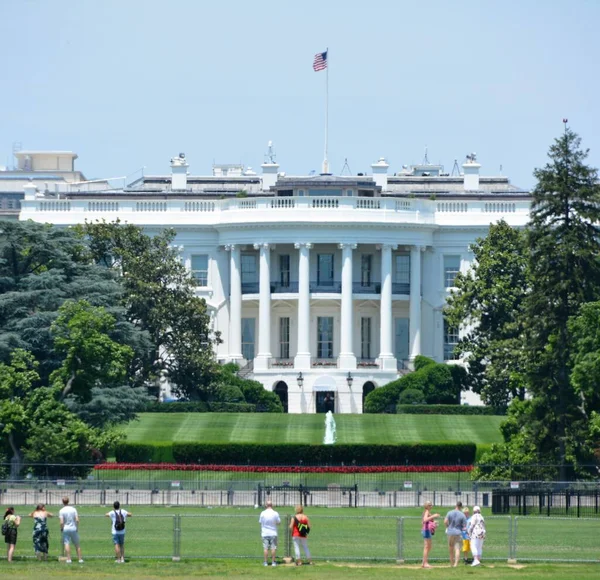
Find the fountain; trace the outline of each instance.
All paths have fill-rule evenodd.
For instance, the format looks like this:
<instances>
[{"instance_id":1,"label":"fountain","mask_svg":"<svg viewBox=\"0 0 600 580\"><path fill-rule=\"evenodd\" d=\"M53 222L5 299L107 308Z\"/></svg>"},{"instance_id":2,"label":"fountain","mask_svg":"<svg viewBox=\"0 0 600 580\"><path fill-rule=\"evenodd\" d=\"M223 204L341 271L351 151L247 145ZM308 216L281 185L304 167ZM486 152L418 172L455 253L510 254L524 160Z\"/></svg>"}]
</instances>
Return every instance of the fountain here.
<instances>
[{"instance_id":1,"label":"fountain","mask_svg":"<svg viewBox=\"0 0 600 580\"><path fill-rule=\"evenodd\" d=\"M336 441L336 425L335 420L331 411L327 411L325 418L325 434L324 438L323 443L327 445L333 445Z\"/></svg>"}]
</instances>

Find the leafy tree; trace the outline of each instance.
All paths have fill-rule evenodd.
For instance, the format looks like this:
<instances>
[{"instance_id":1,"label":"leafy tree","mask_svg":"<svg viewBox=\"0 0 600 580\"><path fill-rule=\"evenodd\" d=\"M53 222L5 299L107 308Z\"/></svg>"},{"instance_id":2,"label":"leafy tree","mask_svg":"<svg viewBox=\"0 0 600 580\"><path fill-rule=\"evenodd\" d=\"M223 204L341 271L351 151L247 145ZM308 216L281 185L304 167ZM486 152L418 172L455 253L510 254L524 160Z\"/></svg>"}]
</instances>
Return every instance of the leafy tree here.
<instances>
[{"instance_id":1,"label":"leafy tree","mask_svg":"<svg viewBox=\"0 0 600 580\"><path fill-rule=\"evenodd\" d=\"M469 370L466 383L474 392L479 393L485 403L499 408L506 407L512 398L525 398L525 360L523 348L524 326L524 303L528 288L527 273L528 269L524 233L511 227L504 220L491 225L487 237L478 239L471 247L474 254L474 265L468 273L457 275L455 282L456 289L449 298L444 312L449 325L462 328L465 332L457 347L457 351L463 355Z\"/></svg>"},{"instance_id":2,"label":"leafy tree","mask_svg":"<svg viewBox=\"0 0 600 580\"><path fill-rule=\"evenodd\" d=\"M138 226L103 222L85 225L80 229L87 238L95 261L106 266L119 273L125 291L122 297L122 303L127 311L128 320L149 333L154 347L153 357L147 360L146 371L157 377L162 374L167 376L176 395L190 400L203 400L210 399L216 387L217 366L212 344L220 339L210 328L210 319L205 300L195 296L195 283L179 257L178 249L173 246L175 231L167 229L152 237L145 235Z\"/></svg>"},{"instance_id":3,"label":"leafy tree","mask_svg":"<svg viewBox=\"0 0 600 580\"><path fill-rule=\"evenodd\" d=\"M277 394L264 388L262 384L256 381L241 378L237 374L239 367L234 363L229 363L220 367L219 371L218 382L219 385L215 394L218 400L222 400L218 392L222 389L227 389L231 386L234 386L240 390L243 395L243 399L247 403L256 405L257 410L263 410L267 412L283 413L283 406Z\"/></svg>"},{"instance_id":4,"label":"leafy tree","mask_svg":"<svg viewBox=\"0 0 600 580\"><path fill-rule=\"evenodd\" d=\"M528 388L535 401L534 412L525 413L519 425L520 432L535 441L542 460L558 460L563 466L590 459L590 450L586 448L581 430L585 422L580 404L581 400L571 381L571 366L573 358L573 345L570 339L568 324L571 317L577 315L582 304L600 299L600 246L597 225L600 221L600 190L597 171L584 163L588 151L580 149L580 138L565 126L565 133L549 148L550 161L545 167L534 172L538 182L534 192L528 235L530 283L531 290L524 304L528 322L527 337ZM566 477L564 467L560 477Z\"/></svg>"}]
</instances>

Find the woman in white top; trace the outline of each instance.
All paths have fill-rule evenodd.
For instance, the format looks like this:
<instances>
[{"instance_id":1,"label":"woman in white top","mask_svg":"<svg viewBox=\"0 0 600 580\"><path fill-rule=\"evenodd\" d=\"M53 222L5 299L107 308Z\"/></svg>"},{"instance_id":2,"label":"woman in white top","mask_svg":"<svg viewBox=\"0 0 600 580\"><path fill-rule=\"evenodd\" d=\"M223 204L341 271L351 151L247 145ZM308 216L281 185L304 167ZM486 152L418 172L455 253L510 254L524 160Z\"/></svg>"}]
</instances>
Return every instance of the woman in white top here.
<instances>
[{"instance_id":1,"label":"woman in white top","mask_svg":"<svg viewBox=\"0 0 600 580\"><path fill-rule=\"evenodd\" d=\"M471 549L473 556L473 561L472 566L480 565L483 545L486 535L485 521L483 517L479 506L474 506L473 511L473 515L470 519L467 531L470 539Z\"/></svg>"}]
</instances>

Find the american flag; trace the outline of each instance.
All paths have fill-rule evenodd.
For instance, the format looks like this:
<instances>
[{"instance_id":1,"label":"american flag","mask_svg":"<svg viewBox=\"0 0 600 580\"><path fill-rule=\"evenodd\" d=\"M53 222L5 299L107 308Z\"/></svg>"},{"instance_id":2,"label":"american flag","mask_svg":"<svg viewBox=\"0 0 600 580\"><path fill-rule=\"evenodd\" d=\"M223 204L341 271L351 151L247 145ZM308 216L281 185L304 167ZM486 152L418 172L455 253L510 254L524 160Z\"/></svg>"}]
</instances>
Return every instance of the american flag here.
<instances>
[{"instance_id":1,"label":"american flag","mask_svg":"<svg viewBox=\"0 0 600 580\"><path fill-rule=\"evenodd\" d=\"M327 68L327 51L321 52L316 54L314 58L313 66L313 70L317 72L323 70Z\"/></svg>"}]
</instances>

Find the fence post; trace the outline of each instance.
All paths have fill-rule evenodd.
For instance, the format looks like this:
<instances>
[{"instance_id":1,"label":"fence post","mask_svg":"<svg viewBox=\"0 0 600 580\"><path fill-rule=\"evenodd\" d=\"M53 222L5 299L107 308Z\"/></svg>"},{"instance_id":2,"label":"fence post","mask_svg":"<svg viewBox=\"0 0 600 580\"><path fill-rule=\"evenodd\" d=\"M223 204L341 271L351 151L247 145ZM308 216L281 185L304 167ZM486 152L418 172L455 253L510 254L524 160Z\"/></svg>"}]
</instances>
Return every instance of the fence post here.
<instances>
[{"instance_id":1,"label":"fence post","mask_svg":"<svg viewBox=\"0 0 600 580\"><path fill-rule=\"evenodd\" d=\"M291 520L291 516L287 514L286 519L286 539L285 552L286 558L290 559L289 561L291 562L291 537L292 533L289 529L290 524Z\"/></svg>"},{"instance_id":2,"label":"fence post","mask_svg":"<svg viewBox=\"0 0 600 580\"><path fill-rule=\"evenodd\" d=\"M518 520L519 516L515 516L514 519L510 515L512 522L512 556L508 563L517 564L518 538Z\"/></svg>"},{"instance_id":3,"label":"fence post","mask_svg":"<svg viewBox=\"0 0 600 580\"><path fill-rule=\"evenodd\" d=\"M403 539L404 533L403 535L404 529L403 531L404 523L404 517L399 517L397 523L397 564L404 564L403 547Z\"/></svg>"},{"instance_id":4,"label":"fence post","mask_svg":"<svg viewBox=\"0 0 600 580\"><path fill-rule=\"evenodd\" d=\"M354 507L357 508L358 506L358 485L356 482L354 485L354 493L355 491L354 500Z\"/></svg>"},{"instance_id":5,"label":"fence post","mask_svg":"<svg viewBox=\"0 0 600 580\"><path fill-rule=\"evenodd\" d=\"M173 552L172 561L176 562L180 561L180 533L181 525L180 521L181 515L177 514L173 516Z\"/></svg>"}]
</instances>

